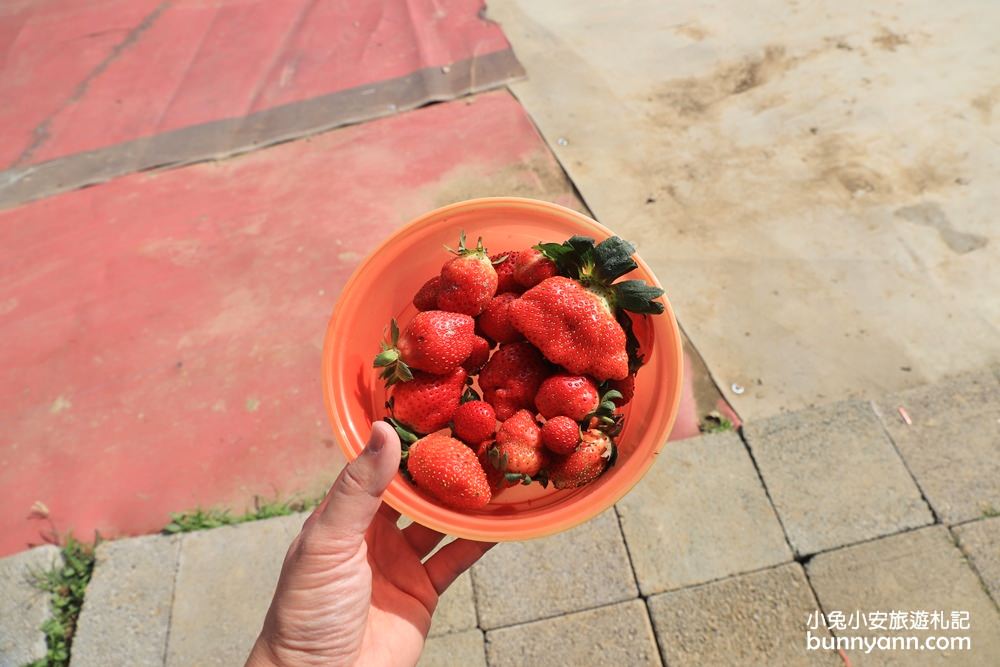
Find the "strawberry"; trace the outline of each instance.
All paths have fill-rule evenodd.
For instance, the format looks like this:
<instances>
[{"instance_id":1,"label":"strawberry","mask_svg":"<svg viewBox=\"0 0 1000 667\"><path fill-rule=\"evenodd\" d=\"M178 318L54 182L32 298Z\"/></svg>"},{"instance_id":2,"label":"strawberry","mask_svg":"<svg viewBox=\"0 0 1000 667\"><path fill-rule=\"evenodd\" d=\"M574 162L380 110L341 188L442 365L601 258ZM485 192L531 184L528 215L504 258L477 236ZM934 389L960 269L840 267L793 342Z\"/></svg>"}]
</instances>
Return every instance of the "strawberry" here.
<instances>
[{"instance_id":1,"label":"strawberry","mask_svg":"<svg viewBox=\"0 0 1000 667\"><path fill-rule=\"evenodd\" d=\"M461 442L442 434L431 434L413 443L407 451L406 464L407 470L415 483L447 506L458 509L479 509L488 504L492 496L487 476L475 453Z\"/></svg>"},{"instance_id":2,"label":"strawberry","mask_svg":"<svg viewBox=\"0 0 1000 667\"><path fill-rule=\"evenodd\" d=\"M505 474L508 484L527 483L548 464L548 456L541 443L541 430L535 421L533 414L526 410L520 410L501 424L496 436L496 446L490 453L492 465Z\"/></svg>"},{"instance_id":3,"label":"strawberry","mask_svg":"<svg viewBox=\"0 0 1000 667\"><path fill-rule=\"evenodd\" d=\"M517 259L520 253L517 251L511 251L495 254L490 257L498 276L498 281L497 294L509 292L517 294L523 293L524 289L518 284L513 275Z\"/></svg>"},{"instance_id":4,"label":"strawberry","mask_svg":"<svg viewBox=\"0 0 1000 667\"><path fill-rule=\"evenodd\" d=\"M619 380L613 380L608 382L608 388L619 392L621 397L612 399L616 406L620 407L628 403L632 400L634 394L635 376L635 372L629 374L626 378Z\"/></svg>"},{"instance_id":5,"label":"strawberry","mask_svg":"<svg viewBox=\"0 0 1000 667\"><path fill-rule=\"evenodd\" d=\"M596 409L599 403L599 395L597 387L592 380L585 376L562 374L557 374L548 378L541 384L535 397L535 403L539 412L548 420L560 415L566 416L577 422L581 421Z\"/></svg>"},{"instance_id":6,"label":"strawberry","mask_svg":"<svg viewBox=\"0 0 1000 667\"><path fill-rule=\"evenodd\" d=\"M609 436L599 430L588 430L582 434L581 444L568 456L556 458L548 467L548 477L557 489L573 488L585 485L600 476L609 465L613 464L615 449L614 443Z\"/></svg>"},{"instance_id":7,"label":"strawberry","mask_svg":"<svg viewBox=\"0 0 1000 667\"><path fill-rule=\"evenodd\" d=\"M437 309L437 299L440 282L440 276L434 276L424 283L415 295L413 299L413 305L420 311L427 311Z\"/></svg>"},{"instance_id":8,"label":"strawberry","mask_svg":"<svg viewBox=\"0 0 1000 667\"><path fill-rule=\"evenodd\" d=\"M527 342L517 342L503 345L490 359L481 371L478 379L484 395L484 399L494 407L498 419L502 421L508 419L518 410L524 408L534 410L534 398L540 384L550 374L551 369L537 349Z\"/></svg>"},{"instance_id":9,"label":"strawberry","mask_svg":"<svg viewBox=\"0 0 1000 667\"><path fill-rule=\"evenodd\" d=\"M446 426L459 406L467 375L463 368L457 368L448 375L432 375L418 371L413 373L413 380L392 385L390 401L395 418L418 433L425 434L436 431Z\"/></svg>"},{"instance_id":10,"label":"strawberry","mask_svg":"<svg viewBox=\"0 0 1000 667\"><path fill-rule=\"evenodd\" d=\"M479 400L473 400L461 404L455 411L452 418L454 435L470 446L474 446L483 441L492 438L496 429L496 419L494 410L489 403Z\"/></svg>"},{"instance_id":11,"label":"strawberry","mask_svg":"<svg viewBox=\"0 0 1000 667\"><path fill-rule=\"evenodd\" d=\"M484 365L488 361L491 347L489 340L475 334L472 341L472 350L469 355L461 365L466 370L468 374L473 375L479 372Z\"/></svg>"},{"instance_id":12,"label":"strawberry","mask_svg":"<svg viewBox=\"0 0 1000 667\"><path fill-rule=\"evenodd\" d=\"M383 369L381 375L389 386L399 381L407 381L412 375L411 368L438 375L449 374L470 356L473 347L474 331L474 320L468 315L433 310L418 312L400 336L396 321L392 320L390 326L390 344L382 343L382 351L375 357L374 366Z\"/></svg>"},{"instance_id":13,"label":"strawberry","mask_svg":"<svg viewBox=\"0 0 1000 667\"><path fill-rule=\"evenodd\" d=\"M630 371L630 361L637 362L637 342L617 319L619 309L643 313L662 313L665 306L656 300L663 291L638 280L628 280L613 284L614 280L638 267L632 257L634 246L617 237L612 237L595 246L593 239L576 236L561 244L541 244L535 247L555 262L564 275L547 278L526 292L509 306L512 324L551 361L578 375L591 375L599 381L625 378Z\"/></svg>"},{"instance_id":14,"label":"strawberry","mask_svg":"<svg viewBox=\"0 0 1000 667\"><path fill-rule=\"evenodd\" d=\"M571 279L563 277L552 277L532 288L510 306L512 324L539 348L547 359L577 374L589 374L602 381L611 378L624 378L628 373L628 359L625 348L626 340L624 332L604 299Z\"/></svg>"},{"instance_id":15,"label":"strawberry","mask_svg":"<svg viewBox=\"0 0 1000 667\"><path fill-rule=\"evenodd\" d=\"M524 339L523 335L511 324L509 312L510 304L519 297L515 294L509 292L496 295L476 319L476 331L498 343L507 343Z\"/></svg>"},{"instance_id":16,"label":"strawberry","mask_svg":"<svg viewBox=\"0 0 1000 667\"><path fill-rule=\"evenodd\" d=\"M516 260L513 273L514 279L522 288L531 288L544 280L559 274L555 263L534 247L525 251L520 252Z\"/></svg>"},{"instance_id":17,"label":"strawberry","mask_svg":"<svg viewBox=\"0 0 1000 667\"><path fill-rule=\"evenodd\" d=\"M541 430L541 441L551 451L559 455L567 455L574 451L581 439L580 427L576 421L567 416L557 416L546 421Z\"/></svg>"},{"instance_id":18,"label":"strawberry","mask_svg":"<svg viewBox=\"0 0 1000 667\"><path fill-rule=\"evenodd\" d=\"M498 282L497 274L483 246L481 237L475 249L470 250L465 247L465 233L461 232L459 248L453 251L457 256L445 263L441 270L437 303L438 309L475 316L479 315L496 293Z\"/></svg>"}]
</instances>

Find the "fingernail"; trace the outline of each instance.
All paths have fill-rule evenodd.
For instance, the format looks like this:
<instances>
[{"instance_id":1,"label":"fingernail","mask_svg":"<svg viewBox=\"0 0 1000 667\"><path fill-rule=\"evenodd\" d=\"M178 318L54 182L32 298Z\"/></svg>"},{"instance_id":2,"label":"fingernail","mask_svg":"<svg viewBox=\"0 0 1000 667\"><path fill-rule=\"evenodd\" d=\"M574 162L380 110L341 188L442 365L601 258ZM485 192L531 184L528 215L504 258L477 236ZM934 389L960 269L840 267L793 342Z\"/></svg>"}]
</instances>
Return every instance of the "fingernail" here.
<instances>
[{"instance_id":1,"label":"fingernail","mask_svg":"<svg viewBox=\"0 0 1000 667\"><path fill-rule=\"evenodd\" d=\"M384 443L384 438L378 428L374 428L370 438L365 449L365 453L372 455L377 455L383 447Z\"/></svg>"}]
</instances>

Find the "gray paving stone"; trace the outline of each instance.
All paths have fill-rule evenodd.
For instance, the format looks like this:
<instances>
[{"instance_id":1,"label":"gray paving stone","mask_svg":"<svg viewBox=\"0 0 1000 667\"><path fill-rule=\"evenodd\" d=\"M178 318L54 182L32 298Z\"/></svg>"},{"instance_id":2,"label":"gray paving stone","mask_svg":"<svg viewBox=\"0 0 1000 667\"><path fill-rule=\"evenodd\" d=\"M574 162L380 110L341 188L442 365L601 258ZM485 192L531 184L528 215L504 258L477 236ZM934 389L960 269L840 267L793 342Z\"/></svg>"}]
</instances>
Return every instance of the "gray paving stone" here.
<instances>
[{"instance_id":1,"label":"gray paving stone","mask_svg":"<svg viewBox=\"0 0 1000 667\"><path fill-rule=\"evenodd\" d=\"M943 611L949 618L952 611L969 611L971 626L970 630L929 630L907 629L898 631L859 629L838 631L833 634L867 637L878 635L899 636L915 636L921 641L929 635L971 637L971 651L956 651L876 650L867 655L862 651L847 647L846 652L853 665L966 665L974 667L996 664L1000 654L1000 614L982 587L981 583L943 526L933 526L817 555L807 565L807 573L826 614L836 611Z\"/></svg>"},{"instance_id":2,"label":"gray paving stone","mask_svg":"<svg viewBox=\"0 0 1000 667\"><path fill-rule=\"evenodd\" d=\"M744 425L744 433L790 542L797 554L806 555L932 523L933 518L918 489L868 403L849 401L784 415Z\"/></svg>"},{"instance_id":3,"label":"gray paving stone","mask_svg":"<svg viewBox=\"0 0 1000 667\"><path fill-rule=\"evenodd\" d=\"M614 511L608 510L585 524L566 532L545 539L499 544L484 556L472 569L473 580L480 628L488 629L530 621L629 599L639 595Z\"/></svg>"},{"instance_id":4,"label":"gray paving stone","mask_svg":"<svg viewBox=\"0 0 1000 667\"><path fill-rule=\"evenodd\" d=\"M293 537L299 532L307 514L289 516L185 534L181 543L166 661L167 666L186 667L190 665L237 665L243 663L262 625L286 551Z\"/></svg>"},{"instance_id":5,"label":"gray paving stone","mask_svg":"<svg viewBox=\"0 0 1000 667\"><path fill-rule=\"evenodd\" d=\"M950 524L976 519L994 511L1000 512L1000 384L990 371L959 376L950 380L888 396L877 402L878 412L907 465L942 522ZM904 407L913 424L907 426L898 411L899 407Z\"/></svg>"},{"instance_id":6,"label":"gray paving stone","mask_svg":"<svg viewBox=\"0 0 1000 667\"><path fill-rule=\"evenodd\" d=\"M478 628L457 633L447 634L429 638L426 642L423 652L417 664L421 667L486 667L483 633Z\"/></svg>"},{"instance_id":7,"label":"gray paving stone","mask_svg":"<svg viewBox=\"0 0 1000 667\"><path fill-rule=\"evenodd\" d=\"M792 561L792 555L779 522L743 443L737 434L728 432L669 443L660 454L656 463L636 488L618 504L622 528L642 593L649 595Z\"/></svg>"},{"instance_id":8,"label":"gray paving stone","mask_svg":"<svg viewBox=\"0 0 1000 667\"><path fill-rule=\"evenodd\" d=\"M996 517L964 524L953 529L963 552L967 555L995 602L1000 606L1000 517Z\"/></svg>"},{"instance_id":9,"label":"gray paving stone","mask_svg":"<svg viewBox=\"0 0 1000 667\"><path fill-rule=\"evenodd\" d=\"M626 602L540 621L489 631L486 636L487 661L490 667L531 667L543 665L577 665L591 667L636 667L661 665L650 621L642 601L637 599Z\"/></svg>"},{"instance_id":10,"label":"gray paving stone","mask_svg":"<svg viewBox=\"0 0 1000 667\"><path fill-rule=\"evenodd\" d=\"M44 545L0 560L0 667L18 667L44 657L47 651L45 637L40 627L51 615L49 594L38 590L34 584L34 573L50 569L61 562L60 550L52 545Z\"/></svg>"},{"instance_id":11,"label":"gray paving stone","mask_svg":"<svg viewBox=\"0 0 1000 667\"><path fill-rule=\"evenodd\" d=\"M429 636L449 634L471 629L477 627L477 619L471 577L470 573L466 572L456 579L440 598L432 619Z\"/></svg>"},{"instance_id":12,"label":"gray paving stone","mask_svg":"<svg viewBox=\"0 0 1000 667\"><path fill-rule=\"evenodd\" d=\"M670 592L649 598L648 604L665 662L672 667L688 665L780 665L784 666L825 665L838 666L842 664L835 653L828 651L810 651L805 648L805 636L808 616L819 608L800 565L791 563L774 568L738 576L699 586Z\"/></svg>"},{"instance_id":13,"label":"gray paving stone","mask_svg":"<svg viewBox=\"0 0 1000 667\"><path fill-rule=\"evenodd\" d=\"M71 666L76 667L104 667L115 664L142 665L159 665L164 661L180 544L180 537L148 536L103 543L97 547L95 568L85 598L72 648Z\"/></svg>"}]
</instances>

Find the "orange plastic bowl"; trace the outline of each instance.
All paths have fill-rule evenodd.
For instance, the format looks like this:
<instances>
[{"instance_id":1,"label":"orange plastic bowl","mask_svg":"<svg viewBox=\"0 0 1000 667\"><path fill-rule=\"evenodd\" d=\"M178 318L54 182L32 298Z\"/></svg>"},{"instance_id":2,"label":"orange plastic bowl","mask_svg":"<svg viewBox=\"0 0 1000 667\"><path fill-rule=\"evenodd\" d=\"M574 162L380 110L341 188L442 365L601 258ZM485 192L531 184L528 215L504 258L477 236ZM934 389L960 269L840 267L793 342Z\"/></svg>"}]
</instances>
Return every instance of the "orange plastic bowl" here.
<instances>
[{"instance_id":1,"label":"orange plastic bowl","mask_svg":"<svg viewBox=\"0 0 1000 667\"><path fill-rule=\"evenodd\" d=\"M360 455L374 421L384 418L387 394L371 363L390 319L394 317L404 326L416 312L410 301L418 288L438 271L447 258L442 245L455 246L462 229L473 243L481 235L489 252L526 248L541 241L562 241L577 233L601 240L613 233L579 212L546 202L519 198L484 198L453 204L422 215L394 233L364 260L345 286L328 325L323 352L322 375L324 399L338 441L349 461ZM665 298L666 311L661 315L635 318L635 329L646 363L637 376L634 399L625 408L625 426L618 439L619 453L617 463L594 482L581 488L561 491L534 484L504 490L480 511L456 511L443 506L399 475L391 483L383 500L410 519L443 533L481 541L525 540L554 534L589 520L618 501L642 478L669 435L678 411L682 382L682 343L673 313ZM639 266L630 276L658 284L649 267L636 257Z\"/></svg>"}]
</instances>

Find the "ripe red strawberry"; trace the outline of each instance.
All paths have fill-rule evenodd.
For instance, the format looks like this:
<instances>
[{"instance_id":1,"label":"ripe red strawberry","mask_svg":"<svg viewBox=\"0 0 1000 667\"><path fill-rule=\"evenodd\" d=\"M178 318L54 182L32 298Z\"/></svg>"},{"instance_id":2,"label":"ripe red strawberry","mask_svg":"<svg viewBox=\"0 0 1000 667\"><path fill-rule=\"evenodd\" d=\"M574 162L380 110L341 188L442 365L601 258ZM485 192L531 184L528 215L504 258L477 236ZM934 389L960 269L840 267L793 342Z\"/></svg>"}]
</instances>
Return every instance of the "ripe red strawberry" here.
<instances>
[{"instance_id":1,"label":"ripe red strawberry","mask_svg":"<svg viewBox=\"0 0 1000 667\"><path fill-rule=\"evenodd\" d=\"M481 314L476 319L476 330L497 343L507 343L522 340L523 336L511 323L509 311L510 304L519 296L510 292L499 294L493 298Z\"/></svg>"},{"instance_id":2,"label":"ripe red strawberry","mask_svg":"<svg viewBox=\"0 0 1000 667\"><path fill-rule=\"evenodd\" d=\"M393 385L391 392L392 409L394 417L417 433L426 434L439 430L447 425L459 405L462 393L465 387L466 373L460 366L448 375L433 375L421 372L414 372L412 380Z\"/></svg>"},{"instance_id":3,"label":"ripe red strawberry","mask_svg":"<svg viewBox=\"0 0 1000 667\"><path fill-rule=\"evenodd\" d=\"M534 477L548 464L548 456L541 443L541 430L535 421L533 414L526 410L520 410L501 424L496 436L495 452L491 452L491 463L505 474L509 485L529 481L525 477Z\"/></svg>"},{"instance_id":4,"label":"ripe red strawberry","mask_svg":"<svg viewBox=\"0 0 1000 667\"><path fill-rule=\"evenodd\" d=\"M412 375L411 368L438 375L449 374L469 357L473 347L474 331L474 321L469 315L432 310L417 313L400 336L395 320L390 323L390 346L382 342L382 351L375 357L374 366L383 369L381 375L390 385L398 381L407 381Z\"/></svg>"},{"instance_id":5,"label":"ripe red strawberry","mask_svg":"<svg viewBox=\"0 0 1000 667\"><path fill-rule=\"evenodd\" d=\"M638 267L633 258L634 246L617 237L612 237L595 246L592 238L575 236L562 244L544 243L535 247L556 263L562 273L571 277L556 276L546 279L523 294L510 308L512 324L552 362L563 366L573 373L592 376L599 381L625 378L630 370L628 362L641 363L637 356L638 343L618 321L619 310L653 314L664 312L664 305L654 299L662 295L662 290L638 280L613 281Z\"/></svg>"},{"instance_id":6,"label":"ripe red strawberry","mask_svg":"<svg viewBox=\"0 0 1000 667\"><path fill-rule=\"evenodd\" d=\"M417 486L428 492L447 506L457 509L479 509L488 504L492 496L486 474L475 453L461 442L442 434L432 434L417 441L409 447L406 462L407 469Z\"/></svg>"},{"instance_id":7,"label":"ripe red strawberry","mask_svg":"<svg viewBox=\"0 0 1000 667\"><path fill-rule=\"evenodd\" d=\"M614 443L607 435L597 430L589 430L583 433L580 445L569 455L555 459L548 467L548 477L557 489L575 488L591 482L601 475L612 461L614 454Z\"/></svg>"},{"instance_id":8,"label":"ripe red strawberry","mask_svg":"<svg viewBox=\"0 0 1000 667\"><path fill-rule=\"evenodd\" d=\"M548 420L560 415L566 416L577 422L581 421L596 409L599 403L599 395L597 387L591 379L585 376L562 374L558 374L549 377L541 384L535 398L535 404L539 412Z\"/></svg>"},{"instance_id":9,"label":"ripe red strawberry","mask_svg":"<svg viewBox=\"0 0 1000 667\"><path fill-rule=\"evenodd\" d=\"M472 338L472 350L466 360L460 365L471 375L477 374L489 359L490 350L492 346L488 340L477 335Z\"/></svg>"},{"instance_id":10,"label":"ripe red strawberry","mask_svg":"<svg viewBox=\"0 0 1000 667\"><path fill-rule=\"evenodd\" d=\"M514 279L514 271L519 251L510 251L495 254L490 257L498 276L498 281L497 294L509 292L519 294L525 290Z\"/></svg>"},{"instance_id":11,"label":"ripe red strawberry","mask_svg":"<svg viewBox=\"0 0 1000 667\"><path fill-rule=\"evenodd\" d=\"M514 280L523 288L529 288L534 286L546 279L558 275L557 265L534 247L520 252L517 258L513 272Z\"/></svg>"},{"instance_id":12,"label":"ripe red strawberry","mask_svg":"<svg viewBox=\"0 0 1000 667\"><path fill-rule=\"evenodd\" d=\"M575 374L589 374L601 381L611 378L624 378L629 373L625 334L605 300L573 279L557 276L546 280L529 290L510 306L512 324L552 362L563 366Z\"/></svg>"},{"instance_id":13,"label":"ripe red strawberry","mask_svg":"<svg viewBox=\"0 0 1000 667\"><path fill-rule=\"evenodd\" d=\"M413 299L413 305L420 311L427 311L437 309L437 299L440 281L440 276L434 276L424 283L415 295Z\"/></svg>"},{"instance_id":14,"label":"ripe red strawberry","mask_svg":"<svg viewBox=\"0 0 1000 667\"><path fill-rule=\"evenodd\" d=\"M445 263L441 271L437 303L438 309L475 316L479 315L496 293L498 282L497 274L483 246L481 237L476 248L471 250L465 247L465 234L462 232L458 249L454 252L457 256Z\"/></svg>"},{"instance_id":15,"label":"ripe red strawberry","mask_svg":"<svg viewBox=\"0 0 1000 667\"><path fill-rule=\"evenodd\" d=\"M517 342L503 345L490 359L480 373L478 380L483 391L484 399L494 407L498 419L502 421L508 419L519 409L526 408L534 411L534 398L540 384L550 374L551 369L537 349L527 342Z\"/></svg>"},{"instance_id":16,"label":"ripe red strawberry","mask_svg":"<svg viewBox=\"0 0 1000 667\"><path fill-rule=\"evenodd\" d=\"M581 440L581 434L579 424L571 418L564 416L557 416L546 421L541 430L541 441L551 451L559 455L566 455L573 452Z\"/></svg>"},{"instance_id":17,"label":"ripe red strawberry","mask_svg":"<svg viewBox=\"0 0 1000 667\"><path fill-rule=\"evenodd\" d=\"M475 446L483 441L492 438L496 429L496 420L495 413L491 405L482 400L474 400L462 404L456 409L452 418L454 435L470 446Z\"/></svg>"},{"instance_id":18,"label":"ripe red strawberry","mask_svg":"<svg viewBox=\"0 0 1000 667\"><path fill-rule=\"evenodd\" d=\"M611 400L618 408L628 403L632 400L634 393L635 377L635 373L630 373L627 377L621 380L613 380L608 383L608 389L617 391L622 394L622 398L615 398Z\"/></svg>"}]
</instances>

